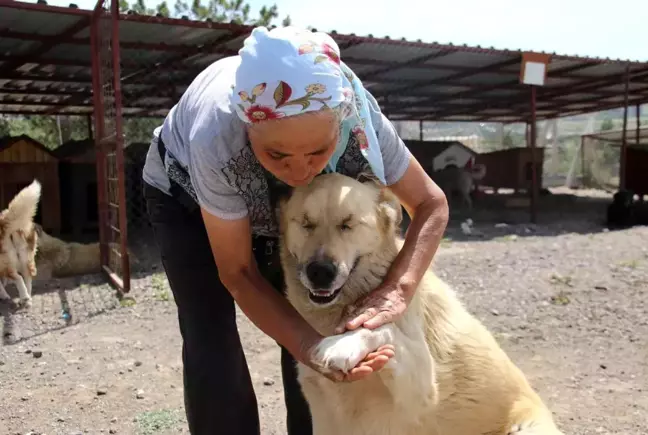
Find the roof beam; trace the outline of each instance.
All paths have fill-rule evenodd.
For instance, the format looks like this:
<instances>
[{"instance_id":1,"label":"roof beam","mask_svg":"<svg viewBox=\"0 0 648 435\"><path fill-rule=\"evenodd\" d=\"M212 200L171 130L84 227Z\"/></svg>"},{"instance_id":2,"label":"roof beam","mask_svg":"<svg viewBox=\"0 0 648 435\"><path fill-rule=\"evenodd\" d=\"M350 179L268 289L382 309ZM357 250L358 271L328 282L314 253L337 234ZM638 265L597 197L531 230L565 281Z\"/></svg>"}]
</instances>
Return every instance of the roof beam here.
<instances>
[{"instance_id":1,"label":"roof beam","mask_svg":"<svg viewBox=\"0 0 648 435\"><path fill-rule=\"evenodd\" d=\"M384 92L377 93L379 95L383 96L395 93L400 93L424 87L440 84L446 84L460 80L481 73L486 73L519 63L521 58L515 57L510 59L488 65L469 71L461 72L433 80L412 81L412 82L404 86Z\"/></svg>"},{"instance_id":2,"label":"roof beam","mask_svg":"<svg viewBox=\"0 0 648 435\"><path fill-rule=\"evenodd\" d=\"M376 69L362 75L362 80L365 81L370 80L379 75L399 69L420 66L422 66L428 61L439 58L444 57L456 52L456 50L445 50L433 53L422 56L416 57L405 62L392 63L388 66ZM353 63L353 59L347 59L345 63Z\"/></svg>"},{"instance_id":3,"label":"roof beam","mask_svg":"<svg viewBox=\"0 0 648 435\"><path fill-rule=\"evenodd\" d=\"M32 50L24 55L20 56L18 60L4 64L0 70L0 78L7 72L15 70L33 58L37 58L48 52L58 44L60 39L65 39L73 36L89 26L90 22L90 16L87 17L83 17L71 25L66 28L59 34L50 36L47 41L41 41L41 45Z\"/></svg>"},{"instance_id":4,"label":"roof beam","mask_svg":"<svg viewBox=\"0 0 648 435\"><path fill-rule=\"evenodd\" d=\"M585 80L581 83L576 85L572 84L552 87L539 87L538 92L538 100L539 104L542 100L555 97L569 93L573 94L584 93L597 90L601 87L610 86L617 84L617 80L622 80L625 76L625 72L606 76L596 80ZM484 110L490 109L515 107L519 108L526 109L528 101L528 97L525 91L527 87L517 82L516 90L522 95L515 97L510 97L496 101L491 102L487 107L472 113L478 113ZM637 78L648 77L648 67L634 72L633 76ZM461 114L463 110L451 110L448 115ZM459 98L467 96L463 94Z\"/></svg>"}]
</instances>

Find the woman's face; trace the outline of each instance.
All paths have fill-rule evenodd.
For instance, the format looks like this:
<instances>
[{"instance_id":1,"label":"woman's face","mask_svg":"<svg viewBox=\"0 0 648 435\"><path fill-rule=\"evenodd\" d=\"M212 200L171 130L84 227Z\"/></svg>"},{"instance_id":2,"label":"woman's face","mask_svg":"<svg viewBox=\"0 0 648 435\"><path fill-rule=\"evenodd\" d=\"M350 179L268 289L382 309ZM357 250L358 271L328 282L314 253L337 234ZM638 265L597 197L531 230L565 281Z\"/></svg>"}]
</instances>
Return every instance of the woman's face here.
<instances>
[{"instance_id":1,"label":"woman's face","mask_svg":"<svg viewBox=\"0 0 648 435\"><path fill-rule=\"evenodd\" d=\"M314 113L287 117L282 119L259 123L249 128L248 133L253 152L262 166L283 182L294 187L307 184L324 169L335 150L338 139L339 127L335 113L331 109Z\"/></svg>"}]
</instances>

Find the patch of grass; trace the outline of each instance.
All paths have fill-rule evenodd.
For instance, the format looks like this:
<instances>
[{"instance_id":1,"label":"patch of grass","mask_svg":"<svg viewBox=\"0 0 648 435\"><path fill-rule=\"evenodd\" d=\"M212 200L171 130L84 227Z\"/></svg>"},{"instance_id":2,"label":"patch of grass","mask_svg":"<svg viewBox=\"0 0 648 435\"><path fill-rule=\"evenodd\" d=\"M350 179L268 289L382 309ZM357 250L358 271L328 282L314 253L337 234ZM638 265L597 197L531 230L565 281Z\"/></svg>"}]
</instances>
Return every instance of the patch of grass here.
<instances>
[{"instance_id":1,"label":"patch of grass","mask_svg":"<svg viewBox=\"0 0 648 435\"><path fill-rule=\"evenodd\" d=\"M155 298L160 301L168 301L170 298L167 279L163 273L159 273L152 277L151 285L154 291Z\"/></svg>"},{"instance_id":2,"label":"patch of grass","mask_svg":"<svg viewBox=\"0 0 648 435\"><path fill-rule=\"evenodd\" d=\"M572 277L567 275L563 276L556 273L552 274L550 278L550 282L555 285L564 285L569 287L573 287L573 281Z\"/></svg>"},{"instance_id":3,"label":"patch of grass","mask_svg":"<svg viewBox=\"0 0 648 435\"><path fill-rule=\"evenodd\" d=\"M618 265L619 267L631 269L636 269L640 266L640 261L637 259L631 259L633 260L629 260L621 261Z\"/></svg>"},{"instance_id":4,"label":"patch of grass","mask_svg":"<svg viewBox=\"0 0 648 435\"><path fill-rule=\"evenodd\" d=\"M552 296L550 301L553 305L557 305L562 306L570 304L570 300L567 292L560 290L556 295Z\"/></svg>"},{"instance_id":5,"label":"patch of grass","mask_svg":"<svg viewBox=\"0 0 648 435\"><path fill-rule=\"evenodd\" d=\"M172 429L182 422L183 418L178 410L168 409L161 409L163 410L150 411L144 412L138 415L135 420L138 424L139 430L139 434L144 435L152 435L164 430Z\"/></svg>"},{"instance_id":6,"label":"patch of grass","mask_svg":"<svg viewBox=\"0 0 648 435\"><path fill-rule=\"evenodd\" d=\"M137 304L134 298L128 296L124 296L120 301L120 306L123 307L131 307Z\"/></svg>"},{"instance_id":7,"label":"patch of grass","mask_svg":"<svg viewBox=\"0 0 648 435\"><path fill-rule=\"evenodd\" d=\"M446 247L451 245L452 244L452 240L446 237L443 237L440 243L441 246L446 246Z\"/></svg>"}]
</instances>

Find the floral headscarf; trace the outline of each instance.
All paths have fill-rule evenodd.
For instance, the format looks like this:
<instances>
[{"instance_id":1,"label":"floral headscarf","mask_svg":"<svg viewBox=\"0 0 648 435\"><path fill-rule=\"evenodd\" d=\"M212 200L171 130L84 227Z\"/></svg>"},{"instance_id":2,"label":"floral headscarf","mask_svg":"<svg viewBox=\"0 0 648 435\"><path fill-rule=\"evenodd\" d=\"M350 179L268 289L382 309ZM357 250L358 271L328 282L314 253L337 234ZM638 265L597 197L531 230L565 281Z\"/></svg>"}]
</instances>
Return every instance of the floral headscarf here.
<instances>
[{"instance_id":1,"label":"floral headscarf","mask_svg":"<svg viewBox=\"0 0 648 435\"><path fill-rule=\"evenodd\" d=\"M290 27L276 28L270 31L264 27L256 27L245 41L239 53L241 61L237 71L232 96L232 103L240 119L247 124L251 124L319 110L328 107L337 111L341 124L337 147L327 167L328 171L335 171L338 160L345 151L350 134L354 135L375 176L384 183L384 168L378 140L372 124L364 87L356 75L341 61L339 48L334 40L327 34Z\"/></svg>"}]
</instances>

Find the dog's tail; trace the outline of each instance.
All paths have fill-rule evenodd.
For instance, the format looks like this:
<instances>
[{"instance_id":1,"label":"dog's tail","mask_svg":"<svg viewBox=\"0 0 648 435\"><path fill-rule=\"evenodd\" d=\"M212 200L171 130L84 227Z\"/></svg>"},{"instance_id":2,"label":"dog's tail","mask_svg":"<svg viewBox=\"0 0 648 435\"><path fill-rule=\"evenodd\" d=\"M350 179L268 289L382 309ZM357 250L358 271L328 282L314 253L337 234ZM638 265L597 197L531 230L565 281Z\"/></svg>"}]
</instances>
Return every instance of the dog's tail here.
<instances>
[{"instance_id":1,"label":"dog's tail","mask_svg":"<svg viewBox=\"0 0 648 435\"><path fill-rule=\"evenodd\" d=\"M6 210L0 213L0 229L3 229L5 234L9 235L18 230L28 231L33 223L33 219L36 213L41 194L41 184L35 179L30 185L22 189L12 200L9 204Z\"/></svg>"}]
</instances>

